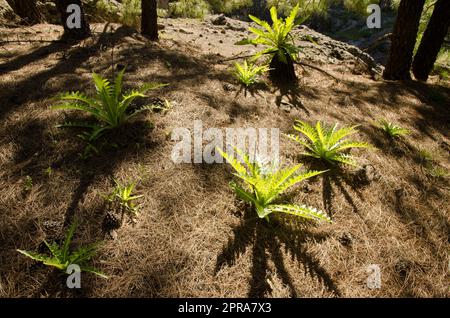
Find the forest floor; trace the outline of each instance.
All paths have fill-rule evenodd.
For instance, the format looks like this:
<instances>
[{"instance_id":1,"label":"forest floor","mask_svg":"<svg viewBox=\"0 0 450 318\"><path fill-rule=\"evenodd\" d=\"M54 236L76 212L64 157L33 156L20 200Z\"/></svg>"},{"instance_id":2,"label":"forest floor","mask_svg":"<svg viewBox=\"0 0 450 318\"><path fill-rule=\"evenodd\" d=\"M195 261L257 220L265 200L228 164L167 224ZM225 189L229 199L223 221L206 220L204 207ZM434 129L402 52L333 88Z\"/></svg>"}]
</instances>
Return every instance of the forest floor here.
<instances>
[{"instance_id":1,"label":"forest floor","mask_svg":"<svg viewBox=\"0 0 450 318\"><path fill-rule=\"evenodd\" d=\"M161 19L164 26L159 43L152 43L131 30L117 25L95 24L93 37L75 45L58 42L27 42L3 44L0 48L0 167L0 297L382 297L449 297L449 178L436 176L437 168L450 170L450 89L443 83L389 82L378 79L354 59L337 60L310 42L300 41L302 60L318 66L336 78L307 66L297 66L299 85L262 87L250 92L241 91L229 71L233 61L223 61L238 55L250 55L255 48L232 45L249 33L195 20ZM379 150L354 152L370 176L362 183L359 177L362 170L346 168L320 176L297 188L291 200L324 209L332 218L333 224L314 224L291 218L281 218L270 223L261 221L236 199L228 184L231 179L230 166L222 164L175 164L170 157L174 145L170 134L177 127L193 128L193 120L201 120L204 127L276 127L286 133L291 132L294 119L351 125L360 123L358 139L374 144ZM83 161L79 155L85 147L75 130L56 128L58 124L75 117L73 113L48 109L56 102L51 99L61 91L77 90L94 93L91 77L92 70L111 77L112 65L126 66L125 86L130 89L150 80L171 84L152 93L154 98L167 99L173 107L164 113L144 113L109 137L117 146ZM83 275L81 291L66 289L64 276L19 254L16 249L43 251L42 241L61 239L66 227L75 217L80 224L75 236L76 244L104 240L94 264L110 277L106 280L89 274ZM105 232L102 225L109 208L104 198L114 186L114 179L123 181L136 180L142 206L135 220L126 219L113 237ZM38 25L32 27L0 30L2 40L57 40L62 28L52 25ZM382 117L411 130L410 136L391 142L375 124ZM280 136L281 156L287 164L302 161L298 145ZM369 290L366 282L373 263L381 268L381 287ZM314 163L306 161L306 168L314 168Z\"/></svg>"}]
</instances>

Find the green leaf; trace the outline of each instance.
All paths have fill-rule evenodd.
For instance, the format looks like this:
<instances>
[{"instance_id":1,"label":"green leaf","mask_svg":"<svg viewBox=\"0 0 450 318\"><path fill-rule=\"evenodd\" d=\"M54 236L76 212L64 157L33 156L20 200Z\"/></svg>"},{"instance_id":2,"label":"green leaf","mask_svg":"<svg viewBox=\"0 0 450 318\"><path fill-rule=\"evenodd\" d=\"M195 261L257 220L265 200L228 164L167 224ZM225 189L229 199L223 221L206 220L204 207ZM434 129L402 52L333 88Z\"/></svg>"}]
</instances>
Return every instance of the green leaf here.
<instances>
[{"instance_id":1,"label":"green leaf","mask_svg":"<svg viewBox=\"0 0 450 318\"><path fill-rule=\"evenodd\" d=\"M245 45L254 44L253 40L249 39L243 39L234 43L236 45Z\"/></svg>"},{"instance_id":2,"label":"green leaf","mask_svg":"<svg viewBox=\"0 0 450 318\"><path fill-rule=\"evenodd\" d=\"M75 230L77 226L77 222L75 221L73 221L69 228L69 229L66 234L65 240L62 247L62 260L68 260L69 254L69 249Z\"/></svg>"},{"instance_id":3,"label":"green leaf","mask_svg":"<svg viewBox=\"0 0 450 318\"><path fill-rule=\"evenodd\" d=\"M98 270L92 267L86 266L79 267L82 271L92 273L102 278L107 279L108 279L108 275L107 277L105 274Z\"/></svg>"},{"instance_id":4,"label":"green leaf","mask_svg":"<svg viewBox=\"0 0 450 318\"><path fill-rule=\"evenodd\" d=\"M18 252L36 261L43 262L44 262L50 259L50 257L46 255L32 252L27 251L23 250L17 249Z\"/></svg>"},{"instance_id":5,"label":"green leaf","mask_svg":"<svg viewBox=\"0 0 450 318\"><path fill-rule=\"evenodd\" d=\"M300 206L298 205L271 205L266 208L271 213L280 213L289 214L308 219L319 220L328 221L326 222L332 223L331 219L329 218L327 214L315 208L309 207L305 205Z\"/></svg>"},{"instance_id":6,"label":"green leaf","mask_svg":"<svg viewBox=\"0 0 450 318\"><path fill-rule=\"evenodd\" d=\"M230 182L230 187L234 190L236 194L240 199L253 204L256 212L260 218L267 218L268 215L273 212L271 202L277 199L281 193L293 185L301 181L313 177L325 171L309 171L299 175L293 175L302 166L300 165L284 169L278 169L275 164L269 165L266 163L250 162L249 156L240 149L235 148L236 152L244 159L249 171L235 159L231 159L228 154L219 149L218 150L225 159L232 164L237 172L233 174L241 179L246 185L249 190L245 189L234 182ZM295 214L292 209L286 209L285 213L291 212L291 214ZM297 215L303 216L297 211Z\"/></svg>"},{"instance_id":7,"label":"green leaf","mask_svg":"<svg viewBox=\"0 0 450 318\"><path fill-rule=\"evenodd\" d=\"M344 138L353 134L356 133L356 126L337 129L337 124L331 127L323 127L320 122L316 122L315 128L307 123L297 120L293 128L306 137L306 141L297 136L288 135L289 138L295 140L308 150L302 154L313 157L318 158L331 162L341 163L353 165L357 165L351 156L348 155L342 152L352 148L360 148L375 149L370 144L363 142L349 140Z\"/></svg>"},{"instance_id":8,"label":"green leaf","mask_svg":"<svg viewBox=\"0 0 450 318\"><path fill-rule=\"evenodd\" d=\"M256 199L254 196L254 194L248 192L241 187L236 184L237 183L232 182L231 181L230 186L235 192L238 196L238 197L247 202L251 203L256 204Z\"/></svg>"}]
</instances>

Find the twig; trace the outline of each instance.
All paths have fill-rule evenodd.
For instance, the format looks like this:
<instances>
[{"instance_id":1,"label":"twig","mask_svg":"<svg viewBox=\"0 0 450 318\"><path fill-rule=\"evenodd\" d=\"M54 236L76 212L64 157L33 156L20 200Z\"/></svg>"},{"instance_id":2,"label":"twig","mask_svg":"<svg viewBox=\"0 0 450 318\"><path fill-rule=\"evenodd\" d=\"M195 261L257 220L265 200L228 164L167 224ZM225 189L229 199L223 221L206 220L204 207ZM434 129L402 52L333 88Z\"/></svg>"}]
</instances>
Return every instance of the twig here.
<instances>
[{"instance_id":1,"label":"twig","mask_svg":"<svg viewBox=\"0 0 450 318\"><path fill-rule=\"evenodd\" d=\"M219 62L221 63L234 60L245 58L248 58L254 56L254 54L250 54L252 55L238 56L236 56L231 58L225 59L220 60Z\"/></svg>"},{"instance_id":2,"label":"twig","mask_svg":"<svg viewBox=\"0 0 450 318\"><path fill-rule=\"evenodd\" d=\"M64 41L60 40L8 40L4 41L0 41L0 45L4 44L15 43L19 43L19 44L24 42L29 43L64 43Z\"/></svg>"},{"instance_id":3,"label":"twig","mask_svg":"<svg viewBox=\"0 0 450 318\"><path fill-rule=\"evenodd\" d=\"M303 66L309 67L316 70L321 72L327 75L332 78L336 81L339 82L339 79L337 78L333 75L321 68L317 66L312 65L308 63L302 62L296 62L294 63Z\"/></svg>"},{"instance_id":4,"label":"twig","mask_svg":"<svg viewBox=\"0 0 450 318\"><path fill-rule=\"evenodd\" d=\"M392 33L389 33L385 34L380 37L371 42L373 43L368 46L368 47L362 49L363 52L366 52L374 48L379 45L383 42L390 39L392 35Z\"/></svg>"}]
</instances>

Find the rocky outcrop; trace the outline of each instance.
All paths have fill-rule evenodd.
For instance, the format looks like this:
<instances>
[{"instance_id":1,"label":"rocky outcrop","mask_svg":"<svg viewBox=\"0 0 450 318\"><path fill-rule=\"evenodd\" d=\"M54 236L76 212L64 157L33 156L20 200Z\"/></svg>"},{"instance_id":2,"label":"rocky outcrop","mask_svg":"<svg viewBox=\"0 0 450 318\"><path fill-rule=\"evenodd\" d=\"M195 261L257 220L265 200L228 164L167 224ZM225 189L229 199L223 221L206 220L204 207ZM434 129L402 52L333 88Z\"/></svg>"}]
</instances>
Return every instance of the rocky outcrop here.
<instances>
[{"instance_id":1,"label":"rocky outcrop","mask_svg":"<svg viewBox=\"0 0 450 318\"><path fill-rule=\"evenodd\" d=\"M315 61L321 64L326 63L338 64L347 60L355 60L366 65L369 71L374 73L381 74L384 68L379 64L368 54L364 52L356 46L336 40L302 25L293 32L295 38L300 41L296 44L302 48L302 53L310 60Z\"/></svg>"}]
</instances>

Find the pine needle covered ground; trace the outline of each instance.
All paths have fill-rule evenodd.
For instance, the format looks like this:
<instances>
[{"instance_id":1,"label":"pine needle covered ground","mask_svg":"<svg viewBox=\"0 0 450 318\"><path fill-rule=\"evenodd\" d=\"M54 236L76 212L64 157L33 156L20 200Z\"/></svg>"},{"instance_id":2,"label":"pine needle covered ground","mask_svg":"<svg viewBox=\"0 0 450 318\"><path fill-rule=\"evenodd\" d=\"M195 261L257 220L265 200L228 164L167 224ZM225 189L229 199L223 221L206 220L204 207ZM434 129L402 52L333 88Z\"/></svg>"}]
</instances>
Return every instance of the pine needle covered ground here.
<instances>
[{"instance_id":1,"label":"pine needle covered ground","mask_svg":"<svg viewBox=\"0 0 450 318\"><path fill-rule=\"evenodd\" d=\"M3 194L0 199L0 296L5 297L242 297L253 296L276 297L448 297L449 181L441 172L450 169L450 90L445 85L381 81L356 58L341 59L328 55L325 46L298 39L297 45L308 47L300 54L301 61L316 65L335 77L307 66L295 65L300 84L290 87L265 87L249 92L242 91L230 72L234 61L223 61L239 54L248 56L253 49L232 44L248 35L246 28L234 30L221 26L206 25L199 21L162 19L165 28L158 43L150 43L132 30L116 25L95 24L93 37L77 45L58 43L8 43L1 50L0 63L0 185ZM376 145L377 151L356 150L354 154L366 169L346 168L316 177L294 191L293 200L320 208L330 215L334 223L313 224L287 217L268 223L259 221L235 196L227 184L231 179L229 166L221 164L174 164L171 159L171 132L178 127L192 128L194 120L202 120L204 127L278 127L283 133L293 133L294 119L349 125L359 124L358 140ZM170 83L150 94L153 99L167 99L172 107L166 112L142 112L128 124L107 138L116 144L85 160L79 158L85 145L73 130L54 127L77 114L51 110L54 96L63 91L76 90L92 93L91 72L112 77L112 57L117 69L126 66L124 87L135 88L146 82ZM66 289L64 276L19 254L16 249L43 251L42 240L62 240L66 227L75 217L79 223L74 243L90 243L104 239L93 264L110 278L83 275L83 288L77 292ZM111 208L104 198L115 186L114 181L136 180L141 206L135 219L125 218L113 237L103 231L103 223ZM53 25L39 25L28 28L0 30L3 38L56 40L63 30ZM317 169L315 162L299 158L299 145L287 139L280 139L281 155L286 163L305 162L307 168ZM402 139L389 139L377 125L382 118L399 124L411 132ZM367 288L368 267L377 263L381 270L381 289Z\"/></svg>"}]
</instances>

